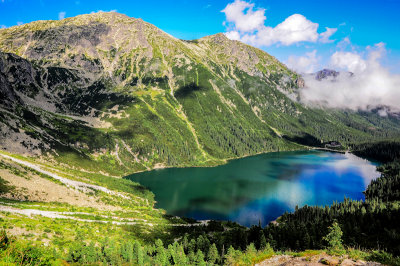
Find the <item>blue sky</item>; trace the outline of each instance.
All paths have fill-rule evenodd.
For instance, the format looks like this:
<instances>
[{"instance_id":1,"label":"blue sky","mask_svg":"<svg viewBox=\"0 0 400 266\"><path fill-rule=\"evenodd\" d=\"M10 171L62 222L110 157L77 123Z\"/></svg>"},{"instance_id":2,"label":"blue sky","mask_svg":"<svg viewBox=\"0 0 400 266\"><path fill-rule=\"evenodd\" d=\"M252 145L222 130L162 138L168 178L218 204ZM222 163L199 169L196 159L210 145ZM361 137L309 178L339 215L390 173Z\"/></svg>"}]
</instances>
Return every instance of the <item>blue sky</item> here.
<instances>
[{"instance_id":1,"label":"blue sky","mask_svg":"<svg viewBox=\"0 0 400 266\"><path fill-rule=\"evenodd\" d=\"M372 46L383 41L385 45L385 55L382 59L382 64L392 72L400 73L400 21L399 17L400 1L396 0L348 0L324 1L310 0L306 1L286 0L266 0L262 1L247 1L252 11L262 10L266 18L263 22L263 27L275 27L293 14L300 14L309 21L318 24L317 34L324 32L326 27L338 30L329 38L333 42L324 43L317 41L301 41L285 44L278 38L276 42L266 45L261 42L246 42L259 47L286 63L292 55L292 62L303 57L307 59L304 64L310 61L314 63L314 67L292 66L301 70L316 70L321 67L330 66L332 54L338 51L346 51L356 53L365 59L368 53L367 46ZM79 0L63 1L41 0L0 0L0 26L6 27L38 20L57 19L61 16L69 17L101 10L108 11L112 10L147 21L178 38L187 39L193 39L220 32L226 32L235 30L235 22L227 21L227 14L221 11L225 9L228 4L232 4L235 0L225 1L209 1L205 0L195 1L184 0L170 1L121 1L117 0L109 1L97 1ZM256 35L252 32L240 32L242 41L244 35ZM243 12L249 12L247 7Z\"/></svg>"}]
</instances>

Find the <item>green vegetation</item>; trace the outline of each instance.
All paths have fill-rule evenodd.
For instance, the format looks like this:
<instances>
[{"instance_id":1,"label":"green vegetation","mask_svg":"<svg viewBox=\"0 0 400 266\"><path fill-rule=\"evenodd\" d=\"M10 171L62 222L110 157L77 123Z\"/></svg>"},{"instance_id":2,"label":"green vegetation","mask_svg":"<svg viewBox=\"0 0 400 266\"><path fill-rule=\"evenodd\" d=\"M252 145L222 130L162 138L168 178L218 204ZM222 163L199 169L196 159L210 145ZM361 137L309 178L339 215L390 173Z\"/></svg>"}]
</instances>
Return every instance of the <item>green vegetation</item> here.
<instances>
[{"instance_id":1,"label":"green vegetation","mask_svg":"<svg viewBox=\"0 0 400 266\"><path fill-rule=\"evenodd\" d=\"M342 237L343 233L338 223L336 222L335 222L327 229L329 229L329 233L324 237L323 238L328 244L328 248L330 252L335 253L339 253L342 251L344 251L344 248L342 242Z\"/></svg>"},{"instance_id":2,"label":"green vegetation","mask_svg":"<svg viewBox=\"0 0 400 266\"><path fill-rule=\"evenodd\" d=\"M3 229L0 233L0 263L7 265L62 265L61 260L56 257L58 256L49 249L34 245L31 243L23 241L16 241L16 239L12 237L7 236L6 232Z\"/></svg>"},{"instance_id":3,"label":"green vegetation","mask_svg":"<svg viewBox=\"0 0 400 266\"><path fill-rule=\"evenodd\" d=\"M162 240L158 239L151 243L145 243L133 239L122 241L106 237L91 241L85 239L86 235L78 234L65 250L46 247L37 242L21 240L8 236L3 230L0 235L0 263L39 265L61 265L66 263L79 264L119 265L123 264L136 265L253 265L270 258L274 255L286 255L309 258L312 256L324 253L324 250L309 250L298 252L290 252L274 251L267 243L265 247L258 248L252 243L241 249L236 249L232 247L217 249L215 243L211 244L206 235L201 235L196 239L188 240L187 234L180 240L166 245ZM391 265L398 265L399 261L389 253L382 251L363 251L350 248L346 250L342 248L340 253L341 259L346 258L376 261ZM327 250L332 253L332 248Z\"/></svg>"},{"instance_id":4,"label":"green vegetation","mask_svg":"<svg viewBox=\"0 0 400 266\"><path fill-rule=\"evenodd\" d=\"M13 187L9 185L9 182L0 177L0 195L6 193L11 192L13 189Z\"/></svg>"},{"instance_id":5,"label":"green vegetation","mask_svg":"<svg viewBox=\"0 0 400 266\"><path fill-rule=\"evenodd\" d=\"M0 30L0 64L5 67L0 74L0 125L2 137L8 140L1 148L16 157L40 165L43 169L69 179L102 186L124 196L118 196L93 189L85 192L85 196L95 198L94 203L109 209L81 207L59 202L25 202L1 200L2 205L23 210L34 208L41 211L68 212L69 219L53 219L39 216L29 217L7 212L1 212L0 226L7 230L21 231L18 238L10 237L3 231L0 235L0 263L43 265L69 263L161 265L176 264L253 264L279 253L306 256L305 249L327 249L331 252L346 253L349 257L375 260L390 264L399 264L400 247L399 243L400 199L399 141L372 142L395 139L400 136L398 117L381 117L375 112L319 109L303 105L297 100L300 94L295 81L300 77L267 53L236 41L230 41L222 33L192 41L184 41L173 38L150 24L115 13L97 13L58 21L40 21ZM213 222L203 225L187 219L166 216L162 210L154 209L154 194L131 180L114 178L159 167L212 166L230 159L265 152L321 147L330 140L340 142L344 149L351 149L358 155L383 161L381 178L371 182L365 193L366 201L345 200L330 207L304 207L282 215L275 224L247 228L228 222ZM25 178L36 175L61 186L55 179L34 170L0 161L0 169ZM0 177L0 193L12 192L12 187ZM27 158L17 154L30 154L35 156Z\"/></svg>"}]
</instances>

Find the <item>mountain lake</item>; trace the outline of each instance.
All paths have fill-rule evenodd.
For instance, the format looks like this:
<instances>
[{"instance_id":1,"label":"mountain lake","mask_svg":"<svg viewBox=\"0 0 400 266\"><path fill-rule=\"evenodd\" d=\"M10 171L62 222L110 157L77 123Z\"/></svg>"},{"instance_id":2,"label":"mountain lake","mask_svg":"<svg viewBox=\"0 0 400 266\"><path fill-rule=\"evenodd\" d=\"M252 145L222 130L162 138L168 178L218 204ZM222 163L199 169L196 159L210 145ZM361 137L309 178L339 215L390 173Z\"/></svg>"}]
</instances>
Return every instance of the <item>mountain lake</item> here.
<instances>
[{"instance_id":1,"label":"mountain lake","mask_svg":"<svg viewBox=\"0 0 400 266\"><path fill-rule=\"evenodd\" d=\"M330 205L335 201L343 201L345 197L357 200L365 199L363 193L371 180L381 176L376 170L377 163L360 158L350 153L345 154L313 150L311 151L277 152L264 154L232 160L226 164L214 167L169 168L137 173L126 177L150 189L154 194L157 202L156 207L165 209L168 214L193 218L199 220L230 220L246 226L260 223L265 225L274 220L287 211L294 211L296 206L313 205L323 206Z\"/></svg>"}]
</instances>

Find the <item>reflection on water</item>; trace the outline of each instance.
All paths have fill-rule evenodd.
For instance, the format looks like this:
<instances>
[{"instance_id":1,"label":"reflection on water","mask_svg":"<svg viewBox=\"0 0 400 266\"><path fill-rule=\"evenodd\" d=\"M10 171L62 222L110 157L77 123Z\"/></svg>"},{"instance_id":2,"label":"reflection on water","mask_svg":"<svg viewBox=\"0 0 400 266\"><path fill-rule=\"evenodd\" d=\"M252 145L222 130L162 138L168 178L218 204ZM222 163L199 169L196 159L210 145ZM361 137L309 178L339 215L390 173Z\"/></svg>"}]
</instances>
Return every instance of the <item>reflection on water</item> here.
<instances>
[{"instance_id":1,"label":"reflection on water","mask_svg":"<svg viewBox=\"0 0 400 266\"><path fill-rule=\"evenodd\" d=\"M135 174L127 177L140 183L154 192L157 202L157 207L165 209L169 214L201 219L231 220L247 226L260 222L264 225L278 217L286 211L293 211L296 205L328 205L335 201L342 201L345 196L354 199L363 199L364 197L362 193L371 180L379 176L373 163L350 154L342 154L318 151L304 151L300 152L283 152L271 153L230 161L228 164L216 167L200 168L174 168L157 170Z\"/></svg>"}]
</instances>

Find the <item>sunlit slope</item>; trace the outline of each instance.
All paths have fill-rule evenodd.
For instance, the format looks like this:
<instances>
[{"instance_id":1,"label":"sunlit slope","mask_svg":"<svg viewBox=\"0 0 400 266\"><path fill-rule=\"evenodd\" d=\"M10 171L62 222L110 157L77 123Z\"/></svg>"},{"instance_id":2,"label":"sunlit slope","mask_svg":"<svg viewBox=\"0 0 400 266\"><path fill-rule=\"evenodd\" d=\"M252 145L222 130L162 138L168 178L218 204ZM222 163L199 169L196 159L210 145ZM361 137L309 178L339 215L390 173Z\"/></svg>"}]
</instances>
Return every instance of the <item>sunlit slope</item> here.
<instances>
[{"instance_id":1,"label":"sunlit slope","mask_svg":"<svg viewBox=\"0 0 400 266\"><path fill-rule=\"evenodd\" d=\"M338 140L344 143L395 136L399 133L399 121L393 118L381 118L375 114L314 109L306 107L297 102L300 77L267 53L219 34L192 41L185 41L174 38L149 23L116 13L103 12L55 21L40 21L0 30L0 113L1 147L13 153L40 155L42 159L93 171L103 171L117 176L161 166L214 165L226 159L264 152L299 148L294 142L312 145L331 140Z\"/></svg>"}]
</instances>

